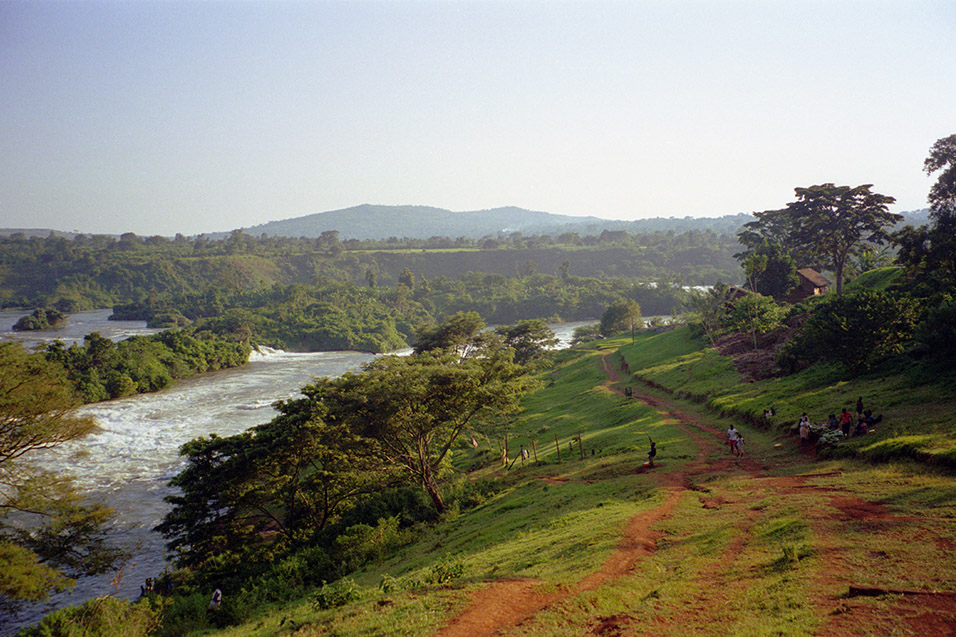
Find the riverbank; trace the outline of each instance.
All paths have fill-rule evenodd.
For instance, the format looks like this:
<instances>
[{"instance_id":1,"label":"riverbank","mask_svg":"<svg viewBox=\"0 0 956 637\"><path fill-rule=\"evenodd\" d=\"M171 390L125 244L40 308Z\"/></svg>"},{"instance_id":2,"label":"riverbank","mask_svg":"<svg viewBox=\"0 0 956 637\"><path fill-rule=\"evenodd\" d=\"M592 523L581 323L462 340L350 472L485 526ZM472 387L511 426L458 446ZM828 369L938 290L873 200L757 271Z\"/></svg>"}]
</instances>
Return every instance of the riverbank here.
<instances>
[{"instance_id":1,"label":"riverbank","mask_svg":"<svg viewBox=\"0 0 956 637\"><path fill-rule=\"evenodd\" d=\"M511 457L523 446L534 454L502 466L500 440L489 438L462 449L456 460L471 481L495 483L492 494L387 548L343 581L325 588L308 581L295 601L240 608L250 598L239 591L223 591L230 612L249 621L222 631L225 635L280 635L298 629L304 634L364 634L400 631L414 635L488 635L501 631L531 635L628 634L941 634L956 627L956 566L949 557L956 535L956 478L910 462L861 463L847 458L819 460L786 431L757 427L723 416L703 404L677 397L678 385L663 391L639 384L620 370L623 355L632 375L681 378L695 388L731 388L736 372L675 330L667 339L652 335L599 341L592 350L559 353L548 383L526 400L527 411L508 428ZM730 455L723 431L734 422L745 438L743 457ZM179 633L210 628L200 621L176 624ZM649 438L657 445L654 467L646 466ZM739 388L758 404L761 396L748 384ZM862 386L842 384L843 392L851 394ZM947 404L933 403L929 412L947 408Z\"/></svg>"},{"instance_id":2,"label":"riverbank","mask_svg":"<svg viewBox=\"0 0 956 637\"><path fill-rule=\"evenodd\" d=\"M336 377L348 371L357 371L376 356L358 352L291 353L264 348L251 354L249 363L240 367L201 374L178 382L164 391L87 405L78 413L94 417L101 429L85 439L48 451L36 459L39 466L58 471L68 465L84 492L108 503L116 512L115 539L128 549L132 556L122 567L122 576L114 579L113 574L81 578L75 588L52 595L48 603L31 605L14 619L0 617L0 634L9 634L19 627L36 621L51 610L81 603L96 596L113 595L122 599L136 599L146 577L154 577L167 569L165 540L152 530L170 509L164 498L175 493L167 484L185 465L179 455L180 446L195 438L215 434L227 437L268 421L274 416L273 402L299 396L299 389L317 377ZM570 342L574 329L585 322L551 324L562 348ZM83 324L94 331L111 327L108 309L98 312L99 323L86 319ZM140 324L126 327L143 328Z\"/></svg>"},{"instance_id":3,"label":"riverbank","mask_svg":"<svg viewBox=\"0 0 956 637\"><path fill-rule=\"evenodd\" d=\"M535 461L501 467L494 445L466 453L469 463L485 462L469 479L499 479L502 490L476 508L446 520L417 541L353 574L354 598L336 609L318 610L307 599L279 606L244 625L222 632L227 635L278 635L292 621L307 633L368 634L405 626L404 635L474 635L687 634L944 634L956 627L956 566L948 557L956 535L956 478L907 463L868 464L848 459L818 460L787 433L724 417L702 403L676 397L676 386L665 391L640 385L619 371L623 354L632 373L684 373L693 365L696 387L718 387L730 377L697 357L707 355L677 333L667 342L610 340L578 358L567 353L549 377L554 383L528 399L528 411L515 424L509 445L535 448ZM733 422L745 436L743 457L730 455L723 431ZM461 574L443 587L426 586L430 572L449 563ZM654 468L646 465L649 437L657 446ZM633 399L623 397L624 387L632 387Z\"/></svg>"}]
</instances>

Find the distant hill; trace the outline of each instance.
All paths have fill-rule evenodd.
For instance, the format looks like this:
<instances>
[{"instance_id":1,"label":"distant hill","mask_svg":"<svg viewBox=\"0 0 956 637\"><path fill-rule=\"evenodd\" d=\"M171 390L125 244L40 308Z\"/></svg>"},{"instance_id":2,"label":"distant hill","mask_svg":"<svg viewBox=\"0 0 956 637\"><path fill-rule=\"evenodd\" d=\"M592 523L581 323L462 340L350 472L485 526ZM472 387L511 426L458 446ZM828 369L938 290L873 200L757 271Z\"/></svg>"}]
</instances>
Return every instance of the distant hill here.
<instances>
[{"instance_id":1,"label":"distant hill","mask_svg":"<svg viewBox=\"0 0 956 637\"><path fill-rule=\"evenodd\" d=\"M425 239L436 236L453 238L462 237L474 239L518 232L528 235L558 235L571 231L582 236L599 235L606 230L613 231L625 230L632 233L710 231L719 234L735 234L743 224L753 220L752 215L742 213L711 218L691 217L659 217L629 221L602 219L594 216L576 217L510 207L461 212L426 206L392 206L363 204L359 206L266 223L242 229L244 233L254 236L318 237L325 231L338 230L340 239L379 240L391 237ZM0 237L21 233L28 237L47 237L51 235L72 239L78 233L47 229L0 228ZM909 224L919 226L929 223L929 209L901 212L905 218L898 227ZM227 236L230 232L212 232L205 235L213 240Z\"/></svg>"},{"instance_id":2,"label":"distant hill","mask_svg":"<svg viewBox=\"0 0 956 637\"><path fill-rule=\"evenodd\" d=\"M455 212L445 209L423 206L390 206L365 204L359 206L262 224L242 229L245 233L255 236L266 234L272 236L317 237L323 232L334 230L339 232L340 239L386 239L390 237L426 239L434 236L477 238L520 232L527 235L556 235L566 232L576 232L581 235L597 235L606 230L625 230L636 233L663 231L712 230L718 233L733 233L753 217L746 214L731 215L717 218L657 218L632 221L607 220L592 216L576 217L510 207L473 211ZM222 236L226 233L215 233L210 238Z\"/></svg>"},{"instance_id":3,"label":"distant hill","mask_svg":"<svg viewBox=\"0 0 956 637\"><path fill-rule=\"evenodd\" d=\"M601 222L597 217L575 217L528 210L515 207L506 207L487 210L460 212L425 206L391 206L363 204L355 207L325 212L243 228L245 233L255 236L261 235L317 237L324 231L338 231L341 239L386 239L390 237L427 239L434 236L479 238L500 233L525 232L530 228L553 230L560 227Z\"/></svg>"},{"instance_id":4,"label":"distant hill","mask_svg":"<svg viewBox=\"0 0 956 637\"><path fill-rule=\"evenodd\" d=\"M379 240L391 237L425 239L432 237L464 237L473 239L517 232L527 235L556 235L572 231L583 236L600 234L606 230L624 230L632 233L706 231L722 234L736 234L742 225L754 219L752 215L743 213L712 218L687 217L679 218L658 217L631 221L609 220L592 216L576 217L512 207L505 207L486 210L457 212L428 206L392 206L363 204L359 206L266 223L242 229L247 235L258 236L318 237L324 231L338 231L340 239ZM927 222L928 209L902 213L906 218L903 224L921 225ZM221 238L227 233L213 233L210 238Z\"/></svg>"}]
</instances>

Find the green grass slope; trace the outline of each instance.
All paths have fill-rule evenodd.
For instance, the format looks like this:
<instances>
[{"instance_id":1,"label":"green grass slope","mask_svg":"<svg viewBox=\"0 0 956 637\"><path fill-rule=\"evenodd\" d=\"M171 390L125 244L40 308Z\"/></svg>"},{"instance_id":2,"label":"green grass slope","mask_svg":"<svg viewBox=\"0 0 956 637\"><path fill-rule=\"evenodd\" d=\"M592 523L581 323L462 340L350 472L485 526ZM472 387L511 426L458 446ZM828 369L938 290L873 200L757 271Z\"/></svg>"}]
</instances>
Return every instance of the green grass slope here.
<instances>
[{"instance_id":1,"label":"green grass slope","mask_svg":"<svg viewBox=\"0 0 956 637\"><path fill-rule=\"evenodd\" d=\"M800 411L829 411L832 405L855 403L857 394L884 407L885 430L845 444L854 454L886 459L872 448L912 434L947 449L953 408L944 401L927 402L932 389L898 388L892 378L869 378L849 384L831 381L826 369L809 370L798 377L741 385L727 360L693 342L684 328L665 333L603 341L594 349L561 353L541 389L526 399L526 412L508 428L509 464L500 462L504 434L459 448L455 461L472 483L491 482L497 487L472 508L451 511L436 525L410 533L346 580L320 587L307 598L268 608L243 624L219 632L226 635L566 635L599 634L703 635L926 634L956 624L956 567L949 552L956 539L956 479L912 463L861 464L850 458L819 459L784 434L787 422ZM745 458L730 457L719 432L736 421L746 437ZM746 421L769 403L778 409L776 427L750 426ZM605 364L618 365L623 354L633 375L610 384ZM658 443L657 467L644 469L648 435ZM920 418L897 422L898 415L922 403ZM616 392L631 384L643 399L628 400ZM528 461L514 459L521 444L534 453ZM637 384L638 377L665 388L657 391ZM702 404L679 397L709 398Z\"/></svg>"},{"instance_id":2,"label":"green grass slope","mask_svg":"<svg viewBox=\"0 0 956 637\"><path fill-rule=\"evenodd\" d=\"M688 327L660 334L641 334L636 343L623 346L622 351L636 377L672 392L696 398L720 413L731 414L757 425L763 424L782 433L791 433L802 413L806 412L813 422L824 423L830 413L839 414L844 407L855 414L856 399L862 398L865 407L884 417L869 435L849 439L823 451L827 454L859 456L872 460L907 458L956 469L956 388L953 375L926 374L920 367L886 368L848 381L842 380L838 369L820 363L796 374L749 383L741 382L730 359L708 349L696 349ZM772 405L777 415L764 424L761 412Z\"/></svg>"}]
</instances>

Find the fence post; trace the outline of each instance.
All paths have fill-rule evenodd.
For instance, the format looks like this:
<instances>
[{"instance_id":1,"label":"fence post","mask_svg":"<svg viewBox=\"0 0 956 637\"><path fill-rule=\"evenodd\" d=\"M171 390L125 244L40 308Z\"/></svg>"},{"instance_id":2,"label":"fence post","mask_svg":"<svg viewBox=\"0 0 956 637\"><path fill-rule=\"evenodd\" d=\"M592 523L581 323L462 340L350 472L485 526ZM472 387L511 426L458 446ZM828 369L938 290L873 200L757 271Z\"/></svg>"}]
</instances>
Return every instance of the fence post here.
<instances>
[{"instance_id":1,"label":"fence post","mask_svg":"<svg viewBox=\"0 0 956 637\"><path fill-rule=\"evenodd\" d=\"M559 463L561 462L561 456L560 443L559 445L557 434L554 434L555 441L558 459Z\"/></svg>"},{"instance_id":2,"label":"fence post","mask_svg":"<svg viewBox=\"0 0 956 637\"><path fill-rule=\"evenodd\" d=\"M532 437L531 442L534 456L534 460L536 464L538 460L535 441Z\"/></svg>"}]
</instances>

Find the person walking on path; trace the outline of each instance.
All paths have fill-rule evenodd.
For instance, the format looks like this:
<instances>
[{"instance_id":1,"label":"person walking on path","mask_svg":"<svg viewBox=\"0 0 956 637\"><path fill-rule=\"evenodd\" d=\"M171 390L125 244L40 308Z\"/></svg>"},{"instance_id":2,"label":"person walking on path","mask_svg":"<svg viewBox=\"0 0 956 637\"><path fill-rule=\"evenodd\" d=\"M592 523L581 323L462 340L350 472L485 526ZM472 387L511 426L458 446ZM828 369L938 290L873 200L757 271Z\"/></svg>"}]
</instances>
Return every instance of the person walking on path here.
<instances>
[{"instance_id":1,"label":"person walking on path","mask_svg":"<svg viewBox=\"0 0 956 637\"><path fill-rule=\"evenodd\" d=\"M740 436L739 432L732 423L730 427L727 431L727 435L728 443L731 453L736 456L739 452L738 443Z\"/></svg>"}]
</instances>

